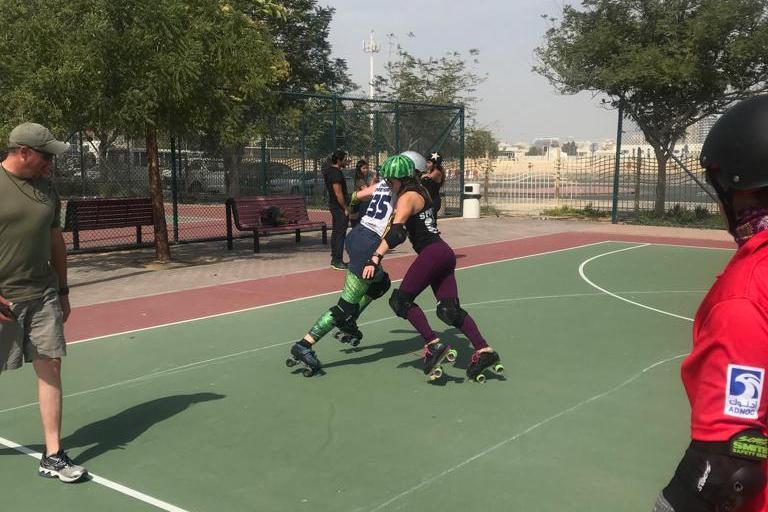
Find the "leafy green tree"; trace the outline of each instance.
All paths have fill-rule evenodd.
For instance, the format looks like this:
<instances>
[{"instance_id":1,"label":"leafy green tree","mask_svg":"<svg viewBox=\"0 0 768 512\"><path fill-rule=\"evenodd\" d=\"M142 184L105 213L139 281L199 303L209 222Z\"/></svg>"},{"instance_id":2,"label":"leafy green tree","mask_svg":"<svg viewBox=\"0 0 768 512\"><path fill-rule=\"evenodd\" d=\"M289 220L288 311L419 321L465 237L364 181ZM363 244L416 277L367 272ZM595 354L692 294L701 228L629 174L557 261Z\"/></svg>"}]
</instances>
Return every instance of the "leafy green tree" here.
<instances>
[{"instance_id":1,"label":"leafy green tree","mask_svg":"<svg viewBox=\"0 0 768 512\"><path fill-rule=\"evenodd\" d=\"M275 103L269 89L287 76L288 68L266 27L266 20L285 15L285 10L274 0L232 0L228 2L211 2L207 0L72 0L64 3L51 0L1 1L0 15L4 36L0 38L0 51L14 57L2 60L2 102L4 130L19 120L38 120L59 128L89 128L99 140L99 151L104 155L120 133L131 137L143 134L146 140L150 192L154 200L157 258L162 261L170 259L157 156L157 140L159 131L173 134L214 133L226 144L234 144L253 133L253 111Z\"/></svg>"},{"instance_id":2,"label":"leafy green tree","mask_svg":"<svg viewBox=\"0 0 768 512\"><path fill-rule=\"evenodd\" d=\"M378 95L387 99L405 102L416 102L436 104L462 104L467 106L467 117L471 120L476 99L473 95L478 85L484 81L485 77L477 74L472 66L478 62L479 50L473 49L469 51L470 63L458 52L449 52L439 58L420 59L401 49L398 61L389 62L385 68L387 76L377 76L373 83ZM400 113L400 133L402 149L411 149L425 151L433 147L456 114L455 110L423 107L416 109L404 105ZM381 131L390 134L388 145L394 149L395 141L391 138L395 131L390 127ZM393 118L385 118L391 124Z\"/></svg>"},{"instance_id":3,"label":"leafy green tree","mask_svg":"<svg viewBox=\"0 0 768 512\"><path fill-rule=\"evenodd\" d=\"M664 212L666 189L666 168L675 146L690 125L703 118L721 111L732 102L765 91L768 71L768 4L763 0L582 0L580 9L570 5L564 6L560 19L550 18L552 25L546 33L544 44L535 51L539 62L533 69L547 78L562 94L573 94L583 91L608 95L607 104L616 109L622 102L626 114L637 124L654 150L658 165L655 211L660 215Z\"/></svg>"},{"instance_id":4,"label":"leafy green tree","mask_svg":"<svg viewBox=\"0 0 768 512\"><path fill-rule=\"evenodd\" d=\"M268 24L270 31L274 37L275 46L283 52L291 72L280 84L280 90L297 92L345 94L359 88L350 78L346 60L332 58L329 37L330 26L335 8L318 6L317 0L281 0L280 5L286 10L286 16L271 18Z\"/></svg>"},{"instance_id":5,"label":"leafy green tree","mask_svg":"<svg viewBox=\"0 0 768 512\"><path fill-rule=\"evenodd\" d=\"M578 155L578 151L577 146L575 141L571 141L564 143L561 148L564 153L569 156L576 156Z\"/></svg>"},{"instance_id":6,"label":"leafy green tree","mask_svg":"<svg viewBox=\"0 0 768 512\"><path fill-rule=\"evenodd\" d=\"M467 158L496 158L498 154L498 149L499 143L491 131L486 129L473 129L468 131L465 141L465 154Z\"/></svg>"},{"instance_id":7,"label":"leafy green tree","mask_svg":"<svg viewBox=\"0 0 768 512\"><path fill-rule=\"evenodd\" d=\"M494 170L494 161L498 154L498 141L490 130L484 129L472 129L467 134L465 140L465 154L467 158L475 159L478 163L483 175L483 193L486 204L489 204L489 199L490 177Z\"/></svg>"},{"instance_id":8,"label":"leafy green tree","mask_svg":"<svg viewBox=\"0 0 768 512\"><path fill-rule=\"evenodd\" d=\"M545 148L540 147L533 145L531 145L526 153L526 156L541 156L545 155Z\"/></svg>"}]
</instances>

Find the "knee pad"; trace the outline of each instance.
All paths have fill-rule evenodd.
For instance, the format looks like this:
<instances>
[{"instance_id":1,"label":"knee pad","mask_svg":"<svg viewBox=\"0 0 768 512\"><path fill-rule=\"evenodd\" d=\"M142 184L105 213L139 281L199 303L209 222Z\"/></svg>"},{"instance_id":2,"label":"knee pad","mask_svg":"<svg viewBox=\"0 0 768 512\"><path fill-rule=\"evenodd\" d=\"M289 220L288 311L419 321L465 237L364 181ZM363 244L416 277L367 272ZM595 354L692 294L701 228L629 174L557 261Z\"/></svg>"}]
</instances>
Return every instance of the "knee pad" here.
<instances>
[{"instance_id":1,"label":"knee pad","mask_svg":"<svg viewBox=\"0 0 768 512\"><path fill-rule=\"evenodd\" d=\"M737 510L760 493L766 484L766 474L760 461L744 459L727 454L727 450L716 450L716 453L710 452L706 445L720 445L728 443L712 443L694 442L686 451L670 483L663 491L663 495L676 512L692 512L702 510L711 510L717 512L725 512Z\"/></svg>"},{"instance_id":2,"label":"knee pad","mask_svg":"<svg viewBox=\"0 0 768 512\"><path fill-rule=\"evenodd\" d=\"M463 324L464 320L468 313L460 307L458 298L450 298L439 301L436 313L439 319L451 326L459 328Z\"/></svg>"},{"instance_id":3,"label":"knee pad","mask_svg":"<svg viewBox=\"0 0 768 512\"><path fill-rule=\"evenodd\" d=\"M371 284L366 293L371 299L377 299L383 296L389 290L391 286L391 282L387 273L382 271L383 277L377 281L375 281Z\"/></svg>"},{"instance_id":4,"label":"knee pad","mask_svg":"<svg viewBox=\"0 0 768 512\"><path fill-rule=\"evenodd\" d=\"M335 326L338 328L342 329L354 324L359 309L359 305L350 303L345 300L340 298L337 304L330 309L330 312L333 317Z\"/></svg>"},{"instance_id":5,"label":"knee pad","mask_svg":"<svg viewBox=\"0 0 768 512\"><path fill-rule=\"evenodd\" d=\"M407 314L413 303L413 296L409 294L402 292L398 289L394 289L389 300L389 305L398 317L407 318Z\"/></svg>"}]
</instances>

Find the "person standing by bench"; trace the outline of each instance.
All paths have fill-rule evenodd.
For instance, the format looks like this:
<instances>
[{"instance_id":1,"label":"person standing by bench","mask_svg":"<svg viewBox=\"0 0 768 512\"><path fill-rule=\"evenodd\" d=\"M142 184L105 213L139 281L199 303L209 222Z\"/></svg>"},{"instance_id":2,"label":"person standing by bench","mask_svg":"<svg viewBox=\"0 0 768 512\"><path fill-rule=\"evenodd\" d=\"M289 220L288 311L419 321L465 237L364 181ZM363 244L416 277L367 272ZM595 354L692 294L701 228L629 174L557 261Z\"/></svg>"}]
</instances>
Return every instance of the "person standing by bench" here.
<instances>
[{"instance_id":1,"label":"person standing by bench","mask_svg":"<svg viewBox=\"0 0 768 512\"><path fill-rule=\"evenodd\" d=\"M62 412L61 359L66 353L64 326L70 312L67 282L66 250L60 225L60 200L49 177L52 159L66 150L67 144L55 139L48 129L36 123L23 123L11 131L7 158L0 163L0 290L0 371L20 368L24 362L31 362L37 375L39 404L45 439L45 450L39 466L40 476L73 483L87 474L86 470L72 462L62 448L60 435Z\"/></svg>"},{"instance_id":2,"label":"person standing by bench","mask_svg":"<svg viewBox=\"0 0 768 512\"><path fill-rule=\"evenodd\" d=\"M349 219L349 214L347 206L347 200L348 194L346 181L343 171L347 164L347 156L344 150L336 150L331 156L331 165L323 171L324 180L328 195L329 209L332 216L331 255L331 268L338 270L347 270L348 266L343 259L344 245Z\"/></svg>"}]
</instances>

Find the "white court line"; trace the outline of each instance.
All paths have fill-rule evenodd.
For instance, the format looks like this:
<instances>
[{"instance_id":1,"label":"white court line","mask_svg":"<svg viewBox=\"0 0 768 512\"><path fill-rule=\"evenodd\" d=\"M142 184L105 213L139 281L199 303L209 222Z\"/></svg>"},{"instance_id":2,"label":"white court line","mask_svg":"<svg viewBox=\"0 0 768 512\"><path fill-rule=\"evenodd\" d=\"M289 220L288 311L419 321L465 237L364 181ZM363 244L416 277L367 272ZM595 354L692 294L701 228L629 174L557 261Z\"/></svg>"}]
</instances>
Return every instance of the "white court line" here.
<instances>
[{"instance_id":1,"label":"white court line","mask_svg":"<svg viewBox=\"0 0 768 512\"><path fill-rule=\"evenodd\" d=\"M291 340L223 355L147 374L118 382L65 395L63 398L70 398L115 388L134 383L147 381L159 377L178 374L182 372L206 367L219 362L273 348L286 346L295 342L295 340ZM482 306L492 304L548 299L594 297L603 296L604 293L582 293L517 297L463 304L467 307ZM634 294L644 294L701 293L707 290L661 290L659 291L623 291L619 293ZM37 406L38 402L29 403L0 410L0 414ZM359 326L367 326L399 318L393 315L385 317L360 323ZM435 308L423 310L426 312L434 312Z\"/></svg>"},{"instance_id":2,"label":"white court line","mask_svg":"<svg viewBox=\"0 0 768 512\"><path fill-rule=\"evenodd\" d=\"M692 318L687 317L662 310L636 302L616 294L605 289L596 284L587 277L584 270L587 264L599 258L610 255L649 246L651 244L641 244L630 247L603 253L592 257L582 262L578 268L578 272L582 280L594 288L608 295L620 300L639 307L662 314L673 317L693 322Z\"/></svg>"},{"instance_id":3,"label":"white court line","mask_svg":"<svg viewBox=\"0 0 768 512\"><path fill-rule=\"evenodd\" d=\"M277 302L243 309L210 315L179 321L161 324L154 326L131 330L74 341L67 344L69 346L92 341L100 340L112 337L125 335L155 329L183 324L257 310L284 304L341 293L339 289L334 291ZM606 240L598 242L549 251L495 261L457 268L457 271L506 262L524 259L578 249L608 243ZM401 280L396 280L392 282L398 282Z\"/></svg>"},{"instance_id":4,"label":"white court line","mask_svg":"<svg viewBox=\"0 0 768 512\"><path fill-rule=\"evenodd\" d=\"M499 447L567 413L617 390L633 381L646 371L667 361L662 361L656 363L637 375L612 390L596 396L551 417L529 428L512 438L496 445L458 465L403 493L373 510L377 510L398 499L465 465ZM239 352L188 364L120 382L68 395L70 397L82 395L160 376L205 366L214 362L262 350L290 344L294 340ZM91 475L94 482L141 501L170 512L188 512L173 505L94 474ZM249 311L274 305L293 302L307 298L313 298L332 294L338 292L331 292L310 297L306 297L222 314L215 315L142 329L128 332L136 332L164 326L180 324L202 319L217 317L244 311ZM551 251L465 267L461 269L478 267L501 262L521 259L602 244L608 242L599 242L569 248ZM41 455L26 447L0 437L0 443L27 455L40 459ZM531 300L535 298L560 298L574 296L599 295L600 294L573 294L569 295L528 297L488 301L486 303L495 303L516 300ZM0 411L0 413L38 405L36 402ZM100 339L129 333L125 332L91 339ZM375 320L361 325L371 324L383 320ZM475 303L466 305L480 305L484 303ZM680 293L686 293L686 291L676 291Z\"/></svg>"},{"instance_id":5,"label":"white court line","mask_svg":"<svg viewBox=\"0 0 768 512\"><path fill-rule=\"evenodd\" d=\"M669 362L685 357L689 353L685 353L655 362L615 387L592 397L557 413L529 427L523 431L492 446L454 466L440 473L429 478L371 509L370 512L375 512L384 508L396 501L409 495L427 486L441 478L509 443L514 441L527 434L550 422L613 393L628 385L653 369ZM663 314L692 322L692 319L654 308L626 299L598 286L588 279L583 271L586 264L602 256L618 253L650 245L651 244L642 244L601 254L582 262L579 267L579 274L586 282L603 293L627 302L631 304ZM631 292L619 292L623 293L633 293Z\"/></svg>"},{"instance_id":6,"label":"white court line","mask_svg":"<svg viewBox=\"0 0 768 512\"><path fill-rule=\"evenodd\" d=\"M656 367L685 356L686 354L680 354L664 360L658 361L647 367L613 388L589 398L557 413L494 445L478 453L456 465L449 468L440 473L429 478L371 509L370 512L376 512L386 507L396 501L413 493L427 486L441 478L455 471L488 454L505 445L510 443L535 430L569 413L579 409L587 405L613 393L625 387L639 378L652 369Z\"/></svg>"},{"instance_id":7,"label":"white court line","mask_svg":"<svg viewBox=\"0 0 768 512\"><path fill-rule=\"evenodd\" d=\"M90 478L93 482L150 505L169 512L189 512L186 510L130 488L118 483L89 472ZM42 454L12 441L0 437L0 444L4 445L19 452L30 456L38 460L42 458Z\"/></svg>"}]
</instances>

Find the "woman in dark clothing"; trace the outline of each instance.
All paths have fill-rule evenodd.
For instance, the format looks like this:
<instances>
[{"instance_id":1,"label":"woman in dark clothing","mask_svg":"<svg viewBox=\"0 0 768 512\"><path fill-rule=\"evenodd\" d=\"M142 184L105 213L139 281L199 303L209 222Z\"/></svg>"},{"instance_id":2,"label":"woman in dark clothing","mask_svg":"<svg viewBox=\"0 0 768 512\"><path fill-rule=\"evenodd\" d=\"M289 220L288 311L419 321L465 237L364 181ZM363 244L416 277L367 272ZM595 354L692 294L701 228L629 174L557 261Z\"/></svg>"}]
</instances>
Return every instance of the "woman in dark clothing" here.
<instances>
[{"instance_id":1,"label":"woman in dark clothing","mask_svg":"<svg viewBox=\"0 0 768 512\"><path fill-rule=\"evenodd\" d=\"M356 163L354 178L354 188L356 192L364 189L375 182L369 170L369 166L366 160L361 159ZM358 204L351 208L350 221L351 227L353 227L359 223L360 218L367 210L370 203L370 199L367 200L358 202Z\"/></svg>"},{"instance_id":2,"label":"woman in dark clothing","mask_svg":"<svg viewBox=\"0 0 768 512\"><path fill-rule=\"evenodd\" d=\"M488 344L481 334L474 320L460 305L455 275L456 257L452 249L441 237L434 223L433 209L429 194L415 177L402 178L392 226L363 271L363 279L369 279L374 276L386 252L408 238L418 255L407 271L399 289L393 291L389 302L396 315L409 321L424 339L424 372L430 381L437 379L443 374L440 365L444 359L451 360L455 353L430 327L423 310L413 301L430 285L437 300L437 316L448 325L458 328L469 340L475 351L466 372L470 380L481 382L485 380L484 371L491 366L495 372L503 372L499 356Z\"/></svg>"},{"instance_id":3,"label":"woman in dark clothing","mask_svg":"<svg viewBox=\"0 0 768 512\"><path fill-rule=\"evenodd\" d=\"M442 156L437 152L430 152L426 159L426 171L421 177L422 184L429 194L433 202L434 220L436 226L437 224L437 219L441 206L441 201L440 190L444 181L444 172L442 162Z\"/></svg>"}]
</instances>

